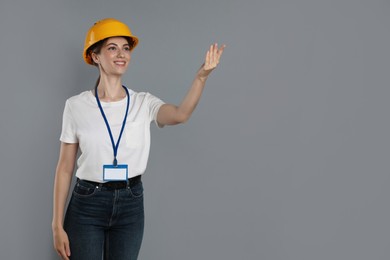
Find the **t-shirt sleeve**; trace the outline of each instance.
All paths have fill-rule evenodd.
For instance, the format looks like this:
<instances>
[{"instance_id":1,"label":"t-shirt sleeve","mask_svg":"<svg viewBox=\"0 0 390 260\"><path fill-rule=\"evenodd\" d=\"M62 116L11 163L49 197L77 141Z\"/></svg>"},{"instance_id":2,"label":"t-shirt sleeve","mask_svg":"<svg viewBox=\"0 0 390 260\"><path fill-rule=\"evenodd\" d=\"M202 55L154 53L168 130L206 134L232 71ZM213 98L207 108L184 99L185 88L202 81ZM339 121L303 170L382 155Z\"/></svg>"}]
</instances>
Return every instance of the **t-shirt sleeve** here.
<instances>
[{"instance_id":1,"label":"t-shirt sleeve","mask_svg":"<svg viewBox=\"0 0 390 260\"><path fill-rule=\"evenodd\" d=\"M76 129L74 119L73 117L69 100L67 100L65 104L64 112L63 113L62 132L61 131L60 141L66 143L78 143L78 139L76 133Z\"/></svg>"},{"instance_id":2,"label":"t-shirt sleeve","mask_svg":"<svg viewBox=\"0 0 390 260\"><path fill-rule=\"evenodd\" d=\"M153 95L149 93L147 93L147 101L149 108L149 116L150 120L155 122L158 127L157 119L157 115L160 108L165 102Z\"/></svg>"}]
</instances>

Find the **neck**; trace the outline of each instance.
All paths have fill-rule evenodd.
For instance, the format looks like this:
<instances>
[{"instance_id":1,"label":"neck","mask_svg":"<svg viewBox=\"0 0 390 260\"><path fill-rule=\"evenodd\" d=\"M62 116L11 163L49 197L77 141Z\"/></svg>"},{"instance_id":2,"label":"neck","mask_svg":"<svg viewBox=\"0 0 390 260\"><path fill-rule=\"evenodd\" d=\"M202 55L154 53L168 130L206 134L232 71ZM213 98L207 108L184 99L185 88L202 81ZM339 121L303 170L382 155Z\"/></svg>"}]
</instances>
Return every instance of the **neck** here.
<instances>
[{"instance_id":1,"label":"neck","mask_svg":"<svg viewBox=\"0 0 390 260\"><path fill-rule=\"evenodd\" d=\"M122 86L121 79L120 77L113 77L109 78L107 77L101 76L100 80L98 84L97 93L100 100L106 102L112 102L121 100L126 97L126 93Z\"/></svg>"}]
</instances>

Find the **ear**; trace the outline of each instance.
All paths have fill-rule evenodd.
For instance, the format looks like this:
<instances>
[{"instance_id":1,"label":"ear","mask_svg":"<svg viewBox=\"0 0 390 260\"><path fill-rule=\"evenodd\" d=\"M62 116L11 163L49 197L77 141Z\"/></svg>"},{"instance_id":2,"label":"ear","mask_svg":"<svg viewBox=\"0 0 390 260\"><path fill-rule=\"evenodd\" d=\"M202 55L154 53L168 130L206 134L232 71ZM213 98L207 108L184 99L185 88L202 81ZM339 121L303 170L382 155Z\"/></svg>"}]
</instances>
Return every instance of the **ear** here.
<instances>
[{"instance_id":1,"label":"ear","mask_svg":"<svg viewBox=\"0 0 390 260\"><path fill-rule=\"evenodd\" d=\"M91 52L91 57L94 63L99 64L100 62L99 63L99 58L97 54L93 52Z\"/></svg>"}]
</instances>

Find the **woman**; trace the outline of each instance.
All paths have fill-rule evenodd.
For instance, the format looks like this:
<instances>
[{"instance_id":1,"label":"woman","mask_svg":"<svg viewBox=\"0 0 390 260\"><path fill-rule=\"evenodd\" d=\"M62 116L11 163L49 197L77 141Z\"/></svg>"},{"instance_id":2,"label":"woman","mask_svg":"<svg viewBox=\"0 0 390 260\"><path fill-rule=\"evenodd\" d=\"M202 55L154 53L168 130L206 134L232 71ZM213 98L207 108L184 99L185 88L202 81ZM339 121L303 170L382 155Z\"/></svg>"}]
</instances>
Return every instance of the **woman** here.
<instances>
[{"instance_id":1,"label":"woman","mask_svg":"<svg viewBox=\"0 0 390 260\"><path fill-rule=\"evenodd\" d=\"M102 258L115 260L128 259L137 259L142 241L144 226L143 190L141 176L145 171L150 149L150 122L155 121L159 127L184 123L189 119L199 100L210 72L217 67L225 46L218 48L217 44L211 45L206 55L204 63L199 70L187 94L179 106L165 103L151 94L142 92L138 93L123 86L121 80L131 60L131 51L138 43L138 39L123 22L113 19L103 19L92 26L86 36L83 56L86 63L98 67L100 74L94 90L84 92L67 100L64 110L60 154L55 176L52 223L54 246L61 259L97 260ZM77 180L66 213L64 212L79 147L81 152L77 162L78 167L76 173Z\"/></svg>"}]
</instances>

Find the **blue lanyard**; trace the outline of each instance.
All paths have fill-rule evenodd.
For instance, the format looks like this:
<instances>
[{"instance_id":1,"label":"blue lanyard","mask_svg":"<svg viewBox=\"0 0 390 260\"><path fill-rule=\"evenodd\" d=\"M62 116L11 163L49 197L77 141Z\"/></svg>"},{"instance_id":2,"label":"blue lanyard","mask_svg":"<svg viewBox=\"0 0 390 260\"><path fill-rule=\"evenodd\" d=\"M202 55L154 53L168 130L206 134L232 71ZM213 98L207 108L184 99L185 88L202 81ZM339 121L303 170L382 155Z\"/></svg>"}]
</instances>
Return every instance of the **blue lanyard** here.
<instances>
[{"instance_id":1,"label":"blue lanyard","mask_svg":"<svg viewBox=\"0 0 390 260\"><path fill-rule=\"evenodd\" d=\"M125 86L121 86L125 89L127 96L127 106L125 116L122 125L120 133L116 145L114 141L114 140L108 121L104 112L98 96L97 87L96 85L95 90L95 94L97 103L108 130L110 137L113 149L114 154L114 158L113 165L116 166L117 166L117 158L116 160L119 145L126 123L129 108L130 100L130 96L128 90Z\"/></svg>"}]
</instances>

